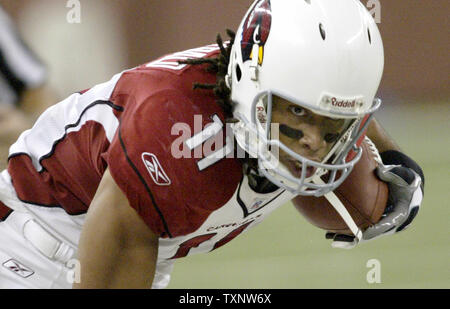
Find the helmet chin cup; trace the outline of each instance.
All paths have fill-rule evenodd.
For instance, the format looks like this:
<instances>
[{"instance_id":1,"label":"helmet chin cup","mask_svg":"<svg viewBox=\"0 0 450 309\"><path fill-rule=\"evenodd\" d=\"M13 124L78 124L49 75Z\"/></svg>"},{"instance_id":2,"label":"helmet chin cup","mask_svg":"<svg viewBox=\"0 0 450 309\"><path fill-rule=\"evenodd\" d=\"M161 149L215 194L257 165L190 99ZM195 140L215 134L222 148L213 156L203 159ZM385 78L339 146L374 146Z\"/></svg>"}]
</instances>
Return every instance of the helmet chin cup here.
<instances>
[{"instance_id":1,"label":"helmet chin cup","mask_svg":"<svg viewBox=\"0 0 450 309\"><path fill-rule=\"evenodd\" d=\"M334 190L341 185L351 172L354 166L359 160L362 154L362 150L359 146L356 150L357 154L350 162L334 165L323 164L309 160L303 157L301 162L302 166L301 177L294 177L278 160L278 164L273 165L273 160L267 160L267 156L260 156L258 159L259 172L276 185L296 195L313 196L320 197ZM322 184L318 182L314 182L314 178L328 175L328 180ZM311 176L307 176L306 171L312 167L317 171Z\"/></svg>"}]
</instances>

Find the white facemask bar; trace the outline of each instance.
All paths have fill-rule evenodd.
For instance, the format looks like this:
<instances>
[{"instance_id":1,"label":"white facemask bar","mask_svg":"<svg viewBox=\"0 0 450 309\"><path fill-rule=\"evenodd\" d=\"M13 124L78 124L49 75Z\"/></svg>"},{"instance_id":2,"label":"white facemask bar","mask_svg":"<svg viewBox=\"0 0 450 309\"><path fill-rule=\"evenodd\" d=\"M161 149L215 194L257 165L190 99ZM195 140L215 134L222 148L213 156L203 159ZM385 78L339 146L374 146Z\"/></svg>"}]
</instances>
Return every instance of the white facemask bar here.
<instances>
[{"instance_id":1,"label":"white facemask bar","mask_svg":"<svg viewBox=\"0 0 450 309\"><path fill-rule=\"evenodd\" d=\"M310 160L294 152L278 140L269 140L270 134L272 103L272 96L276 95L302 107L307 108L313 111L317 109L316 107L306 103L301 102L291 97L276 92L268 91L262 91L253 100L251 112L252 118L250 123L242 115L238 115L239 119L244 122L244 126L258 139L258 153L257 157L261 173L277 186L284 188L294 194L312 196L322 196L328 192L332 191L342 184L362 155L362 149L354 145L365 131L373 116L373 113L381 106L381 99L375 99L371 108L362 114L360 113L353 113L333 112L333 116L337 118L358 118L354 126L359 129L352 130L349 138L343 141L341 140L332 148L333 153L337 147L343 148L333 161L333 165ZM274 158L269 149L275 146L284 151L295 159L302 163L302 174L300 178L296 178L287 171L280 170L278 158ZM258 122L256 118L256 106L263 96L267 96L268 100L267 105L267 121L264 134L258 129ZM328 180L323 184L319 184L311 182L311 177L306 179L306 174L308 167L314 167L318 171L323 171L330 174ZM356 153L355 157L349 162L345 162L349 152L352 148ZM364 125L362 126L363 117L369 116ZM326 160L330 159L329 155ZM347 131L344 136L349 133ZM342 173L338 176L338 172Z\"/></svg>"},{"instance_id":2,"label":"white facemask bar","mask_svg":"<svg viewBox=\"0 0 450 309\"><path fill-rule=\"evenodd\" d=\"M268 159L267 155L268 153L261 149L258 159L261 173L272 182L278 186L286 189L292 193L299 195L312 196L321 196L328 192L332 191L342 184L342 183L351 172L353 167L359 160L362 154L361 148L356 149L357 154L353 160L344 164L329 165L318 162L312 161L306 158L299 156L295 156L296 153L291 151L291 150L281 143L271 140L273 141L268 141L268 145L279 147L295 159L301 162L302 166L302 173L300 178L295 177L287 171L282 170L276 164L272 164L273 159ZM318 170L321 169L329 173L329 178L327 182L323 184L317 184L309 181L306 175L308 167L313 167ZM340 176L337 172L341 172Z\"/></svg>"},{"instance_id":3,"label":"white facemask bar","mask_svg":"<svg viewBox=\"0 0 450 309\"><path fill-rule=\"evenodd\" d=\"M356 154L355 158L350 162L342 164L338 164L330 165L318 162L312 161L306 158L299 156L289 148L277 140L267 140L264 135L245 119L241 114L237 116L244 123L243 127L245 127L248 133L257 139L254 143L257 143L257 146L250 147L250 139L245 143L244 148L247 152L252 148L258 160L260 171L263 175L276 185L298 195L310 195L321 196L328 192L333 190L341 184L352 170L354 164L359 161L363 151L359 148L355 148ZM292 175L288 171L284 171L281 167L282 166L270 150L271 147L278 147L301 162L304 167L301 178L297 178ZM325 185L317 184L310 182L310 178L306 178L306 172L308 165L318 169L321 168L329 172L331 171L328 182ZM336 181L337 172L342 172L342 173Z\"/></svg>"}]
</instances>

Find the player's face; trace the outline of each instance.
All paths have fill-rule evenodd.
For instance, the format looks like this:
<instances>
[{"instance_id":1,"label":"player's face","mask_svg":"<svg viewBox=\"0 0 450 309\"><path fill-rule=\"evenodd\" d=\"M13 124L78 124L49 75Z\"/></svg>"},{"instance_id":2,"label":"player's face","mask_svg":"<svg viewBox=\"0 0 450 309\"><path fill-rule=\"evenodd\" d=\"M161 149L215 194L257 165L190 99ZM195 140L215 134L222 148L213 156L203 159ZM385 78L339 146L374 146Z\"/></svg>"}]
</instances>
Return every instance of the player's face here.
<instances>
[{"instance_id":1,"label":"player's face","mask_svg":"<svg viewBox=\"0 0 450 309\"><path fill-rule=\"evenodd\" d=\"M279 124L279 138L282 143L298 154L311 160L318 162L322 162L333 146L341 136L345 128L345 121L342 119L334 119L318 115L309 110L278 97L273 97L272 123ZM293 176L300 177L302 171L300 162L296 160L282 150L280 150L279 157L280 162L287 167ZM307 173L307 178L313 175L315 171L314 167L309 167Z\"/></svg>"}]
</instances>

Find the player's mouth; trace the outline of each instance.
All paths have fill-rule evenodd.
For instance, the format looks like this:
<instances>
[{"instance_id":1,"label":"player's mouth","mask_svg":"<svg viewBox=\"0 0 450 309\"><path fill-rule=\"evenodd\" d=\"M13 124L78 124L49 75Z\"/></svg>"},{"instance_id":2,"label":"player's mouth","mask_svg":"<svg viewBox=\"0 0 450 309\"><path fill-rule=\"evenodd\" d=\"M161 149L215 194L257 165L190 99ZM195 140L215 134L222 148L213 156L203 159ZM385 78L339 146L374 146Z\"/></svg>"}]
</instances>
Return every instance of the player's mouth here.
<instances>
[{"instance_id":1,"label":"player's mouth","mask_svg":"<svg viewBox=\"0 0 450 309\"><path fill-rule=\"evenodd\" d=\"M293 176L297 178L301 178L302 175L303 167L302 163L296 160L289 160L291 159L287 160L287 166L290 172ZM317 168L310 166L309 165L306 169L306 173L305 177L308 178L312 177L315 173Z\"/></svg>"}]
</instances>

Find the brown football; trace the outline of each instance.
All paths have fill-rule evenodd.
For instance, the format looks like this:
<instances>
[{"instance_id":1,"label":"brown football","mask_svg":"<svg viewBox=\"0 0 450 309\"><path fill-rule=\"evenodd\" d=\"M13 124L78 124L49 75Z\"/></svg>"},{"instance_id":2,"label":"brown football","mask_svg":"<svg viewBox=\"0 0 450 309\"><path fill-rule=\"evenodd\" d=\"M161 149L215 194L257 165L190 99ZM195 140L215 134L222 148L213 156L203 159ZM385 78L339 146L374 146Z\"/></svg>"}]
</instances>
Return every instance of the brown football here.
<instances>
[{"instance_id":1,"label":"brown football","mask_svg":"<svg viewBox=\"0 0 450 309\"><path fill-rule=\"evenodd\" d=\"M379 221L386 207L388 198L388 186L375 175L375 170L378 164L375 159L375 157L368 144L365 140L362 144L363 153L360 160L354 167L352 172L347 178L334 192L346 208L358 227L363 230ZM333 232L352 235L352 234L345 222L325 197L319 197L297 196L292 202L298 211L312 224L322 229Z\"/></svg>"}]
</instances>

